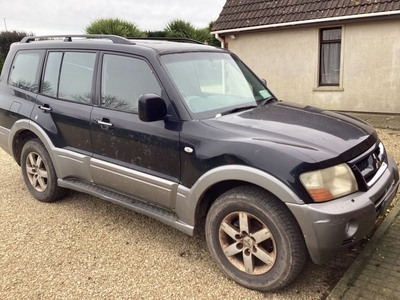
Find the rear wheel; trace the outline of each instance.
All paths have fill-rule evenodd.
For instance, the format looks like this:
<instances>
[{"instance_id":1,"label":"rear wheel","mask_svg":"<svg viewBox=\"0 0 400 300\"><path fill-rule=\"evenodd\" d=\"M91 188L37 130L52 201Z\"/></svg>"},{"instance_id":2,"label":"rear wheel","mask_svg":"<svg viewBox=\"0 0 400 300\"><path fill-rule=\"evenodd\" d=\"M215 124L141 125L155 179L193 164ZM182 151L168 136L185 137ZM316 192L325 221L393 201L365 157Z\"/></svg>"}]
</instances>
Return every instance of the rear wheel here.
<instances>
[{"instance_id":1,"label":"rear wheel","mask_svg":"<svg viewBox=\"0 0 400 300\"><path fill-rule=\"evenodd\" d=\"M305 244L301 231L296 221L284 203L269 193L257 187L243 186L231 190L220 196L213 204L208 213L206 221L206 237L208 246L212 256L218 265L227 276L238 283L248 288L263 291L277 290L286 286L296 278L303 268L307 255Z\"/></svg>"},{"instance_id":2,"label":"rear wheel","mask_svg":"<svg viewBox=\"0 0 400 300\"><path fill-rule=\"evenodd\" d=\"M27 142L22 149L21 158L21 167L24 180L27 187L30 192L37 200L45 202L51 202L59 199L65 196L67 190L58 186L57 183L57 178L52 161L47 151L42 143L38 139L34 139Z\"/></svg>"}]
</instances>

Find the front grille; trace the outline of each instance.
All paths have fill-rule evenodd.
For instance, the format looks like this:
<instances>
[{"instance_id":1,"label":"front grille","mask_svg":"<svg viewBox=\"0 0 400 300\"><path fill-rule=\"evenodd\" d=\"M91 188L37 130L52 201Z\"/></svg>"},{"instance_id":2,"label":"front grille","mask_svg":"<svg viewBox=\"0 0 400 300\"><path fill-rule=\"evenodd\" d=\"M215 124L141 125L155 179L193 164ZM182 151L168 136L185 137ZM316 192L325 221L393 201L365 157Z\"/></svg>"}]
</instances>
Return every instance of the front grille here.
<instances>
[{"instance_id":1,"label":"front grille","mask_svg":"<svg viewBox=\"0 0 400 300\"><path fill-rule=\"evenodd\" d=\"M382 164L387 162L386 153L382 143L380 143L371 148L360 157L356 159L351 162L355 165L367 183L371 181L378 171L382 165Z\"/></svg>"},{"instance_id":2,"label":"front grille","mask_svg":"<svg viewBox=\"0 0 400 300\"><path fill-rule=\"evenodd\" d=\"M368 190L379 178L385 169L387 165L387 157L386 152L382 143L378 143L380 144L376 144L367 151L360 156L353 160L349 162L349 166L355 166L354 171L362 175L361 176L355 176L359 178L361 177L364 180L358 180L359 188L362 190ZM382 190L380 195L375 195L378 197L374 197L374 203L377 214L381 211L384 197L387 191Z\"/></svg>"},{"instance_id":3,"label":"front grille","mask_svg":"<svg viewBox=\"0 0 400 300\"><path fill-rule=\"evenodd\" d=\"M368 156L368 157L359 162L355 164L360 172L364 172L368 167L370 165L369 158L371 158L371 156Z\"/></svg>"}]
</instances>

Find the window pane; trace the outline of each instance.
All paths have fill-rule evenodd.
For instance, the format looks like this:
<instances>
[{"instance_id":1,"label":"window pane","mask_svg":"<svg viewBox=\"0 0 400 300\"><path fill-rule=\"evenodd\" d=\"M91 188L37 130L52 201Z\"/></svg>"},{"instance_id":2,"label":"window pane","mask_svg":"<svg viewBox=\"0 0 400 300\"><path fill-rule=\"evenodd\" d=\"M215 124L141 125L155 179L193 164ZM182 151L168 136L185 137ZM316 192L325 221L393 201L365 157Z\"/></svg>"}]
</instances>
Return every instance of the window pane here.
<instances>
[{"instance_id":1,"label":"window pane","mask_svg":"<svg viewBox=\"0 0 400 300\"><path fill-rule=\"evenodd\" d=\"M103 106L115 109L133 112L137 112L138 102L141 95L150 93L154 94L161 95L161 88L158 82L148 64L142 60L124 56L112 55L104 55L102 73L102 86L101 90L102 104Z\"/></svg>"},{"instance_id":2,"label":"window pane","mask_svg":"<svg viewBox=\"0 0 400 300\"><path fill-rule=\"evenodd\" d=\"M51 53L50 53L47 60L45 73L43 82L42 93L50 96L57 97L58 83L59 74L60 66L62 58L62 52L53 52Z\"/></svg>"},{"instance_id":3,"label":"window pane","mask_svg":"<svg viewBox=\"0 0 400 300\"><path fill-rule=\"evenodd\" d=\"M325 85L339 85L340 73L340 52L341 50L340 43L333 43L329 44L321 44L321 51L320 74L320 84Z\"/></svg>"},{"instance_id":4,"label":"window pane","mask_svg":"<svg viewBox=\"0 0 400 300\"><path fill-rule=\"evenodd\" d=\"M339 28L337 29L327 29L322 31L322 39L323 41L336 40L340 40L341 38L341 29Z\"/></svg>"},{"instance_id":5,"label":"window pane","mask_svg":"<svg viewBox=\"0 0 400 300\"><path fill-rule=\"evenodd\" d=\"M93 73L96 55L95 53L66 52L62 63L60 79L59 93L59 97L65 99L79 102L90 103L91 92Z\"/></svg>"},{"instance_id":6,"label":"window pane","mask_svg":"<svg viewBox=\"0 0 400 300\"><path fill-rule=\"evenodd\" d=\"M13 64L11 73L9 81L10 84L19 88L33 92L37 92L37 86L38 88L36 77L38 69L40 55L38 53L26 52L21 52L17 54L17 55Z\"/></svg>"}]
</instances>

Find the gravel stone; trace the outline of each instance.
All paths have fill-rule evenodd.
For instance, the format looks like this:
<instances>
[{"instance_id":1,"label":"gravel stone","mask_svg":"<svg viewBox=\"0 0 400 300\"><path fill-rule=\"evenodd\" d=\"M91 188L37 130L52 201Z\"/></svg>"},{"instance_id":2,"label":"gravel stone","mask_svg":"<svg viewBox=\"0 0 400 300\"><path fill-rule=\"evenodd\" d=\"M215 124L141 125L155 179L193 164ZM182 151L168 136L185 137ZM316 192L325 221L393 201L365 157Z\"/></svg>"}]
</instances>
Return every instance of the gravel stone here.
<instances>
[{"instance_id":1,"label":"gravel stone","mask_svg":"<svg viewBox=\"0 0 400 300\"><path fill-rule=\"evenodd\" d=\"M263 293L249 290L238 285L224 276L209 256L204 236L190 237L155 220L91 196L73 191L64 199L54 203L42 203L34 199L29 193L23 181L20 168L8 154L0 150L1 177L0 188L0 299L184 299L324 299L361 250L366 240L341 252L329 262L322 266L314 265L310 260L297 280L286 288L278 292ZM385 145L396 161L400 161L399 139L400 131L378 130L379 134Z\"/></svg>"}]
</instances>

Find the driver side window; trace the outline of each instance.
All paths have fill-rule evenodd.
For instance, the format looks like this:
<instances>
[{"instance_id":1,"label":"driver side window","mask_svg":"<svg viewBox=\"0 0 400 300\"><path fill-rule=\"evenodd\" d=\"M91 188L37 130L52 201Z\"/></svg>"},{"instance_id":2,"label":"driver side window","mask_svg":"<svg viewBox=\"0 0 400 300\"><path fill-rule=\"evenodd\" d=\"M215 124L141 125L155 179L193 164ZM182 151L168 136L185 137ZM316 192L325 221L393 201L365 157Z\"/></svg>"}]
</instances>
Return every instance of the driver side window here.
<instances>
[{"instance_id":1,"label":"driver side window","mask_svg":"<svg viewBox=\"0 0 400 300\"><path fill-rule=\"evenodd\" d=\"M143 60L121 55L105 54L103 58L101 86L101 105L108 108L137 113L138 109L138 101L141 95L150 93L154 94L161 95L161 88L149 65Z\"/></svg>"}]
</instances>

